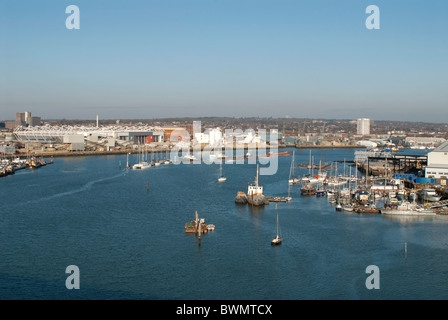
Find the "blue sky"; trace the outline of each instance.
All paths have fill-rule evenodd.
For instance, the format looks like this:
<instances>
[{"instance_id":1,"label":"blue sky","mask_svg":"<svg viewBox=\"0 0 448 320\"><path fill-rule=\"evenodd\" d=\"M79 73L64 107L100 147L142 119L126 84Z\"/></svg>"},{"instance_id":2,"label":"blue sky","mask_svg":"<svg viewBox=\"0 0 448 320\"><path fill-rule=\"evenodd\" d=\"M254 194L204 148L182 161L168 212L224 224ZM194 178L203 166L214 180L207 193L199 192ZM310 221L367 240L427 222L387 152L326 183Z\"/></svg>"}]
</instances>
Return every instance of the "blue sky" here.
<instances>
[{"instance_id":1,"label":"blue sky","mask_svg":"<svg viewBox=\"0 0 448 320\"><path fill-rule=\"evenodd\" d=\"M0 120L14 119L16 112L30 111L44 119L95 119L97 114L103 119L117 119L219 116L248 117L252 116L345 119L364 117L381 120L448 122L448 1L444 0L368 0L168 0L124 1L44 0L34 1L0 0ZM80 30L67 30L65 7L74 4L80 8ZM380 9L380 30L368 30L365 26L367 6L374 4Z\"/></svg>"}]
</instances>

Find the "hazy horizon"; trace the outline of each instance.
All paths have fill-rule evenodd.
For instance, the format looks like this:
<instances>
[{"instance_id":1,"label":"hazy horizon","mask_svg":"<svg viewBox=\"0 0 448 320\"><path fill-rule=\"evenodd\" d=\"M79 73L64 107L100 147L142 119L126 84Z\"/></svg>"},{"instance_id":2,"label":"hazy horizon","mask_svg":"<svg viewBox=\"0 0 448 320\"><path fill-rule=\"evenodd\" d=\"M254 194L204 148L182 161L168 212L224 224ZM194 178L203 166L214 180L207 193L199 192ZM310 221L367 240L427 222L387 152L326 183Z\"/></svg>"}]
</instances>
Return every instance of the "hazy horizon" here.
<instances>
[{"instance_id":1,"label":"hazy horizon","mask_svg":"<svg viewBox=\"0 0 448 320\"><path fill-rule=\"evenodd\" d=\"M43 119L62 119L95 120L97 115L104 119L139 119L197 117L252 117L273 118L346 119L369 118L376 121L391 121L443 123L448 119L448 41L447 1L395 1L377 0L370 2L355 0L336 1L328 0L305 1L281 0L192 0L73 1L42 0L34 1L5 1L0 4L0 120L14 119L16 112L29 111ZM368 30L365 25L367 5L377 5L380 11L380 30ZM80 30L66 29L66 7L73 4L80 9Z\"/></svg>"},{"instance_id":2,"label":"hazy horizon","mask_svg":"<svg viewBox=\"0 0 448 320\"><path fill-rule=\"evenodd\" d=\"M147 118L98 118L98 122L105 121L120 121L120 123L126 123L126 121L138 121L169 120L190 120L192 121L204 119L243 119L260 119L265 120L269 119L278 120L299 120L322 121L341 121L356 122L357 118L328 118L282 117L265 117L249 116L245 117L227 116L200 116L196 117L190 116L185 116L181 117L169 116L171 117ZM447 121L433 122L416 120L412 121L399 120L381 119L375 119L369 118L371 127L376 122L390 122L413 123L436 124L445 124ZM94 124L97 120L96 116L93 118L56 118L40 119L44 122L55 121L90 121ZM0 119L0 121L15 121L15 119ZM32 116L40 116L33 114L32 112Z\"/></svg>"}]
</instances>

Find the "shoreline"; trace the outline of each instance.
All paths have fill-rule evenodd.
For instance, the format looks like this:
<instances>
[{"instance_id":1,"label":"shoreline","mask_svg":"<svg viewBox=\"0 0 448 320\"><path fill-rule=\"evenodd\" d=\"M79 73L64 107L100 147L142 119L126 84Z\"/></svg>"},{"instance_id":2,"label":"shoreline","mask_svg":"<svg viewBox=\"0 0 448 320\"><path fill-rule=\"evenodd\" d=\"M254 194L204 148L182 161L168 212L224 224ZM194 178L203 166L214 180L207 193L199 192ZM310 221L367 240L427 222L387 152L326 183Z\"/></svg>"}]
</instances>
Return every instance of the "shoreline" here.
<instances>
[{"instance_id":1,"label":"shoreline","mask_svg":"<svg viewBox=\"0 0 448 320\"><path fill-rule=\"evenodd\" d=\"M70 157L93 156L118 155L135 154L140 153L140 150L114 150L110 151L33 151L29 153L16 152L13 156L18 157L24 157L31 156L48 158L49 157ZM280 149L290 148L301 149L349 149L364 148L361 146L346 145L336 146L298 146L282 145L277 147ZM172 149L148 149L147 152L150 153L163 153L170 152ZM247 151L247 148L233 148L233 151L242 149ZM190 152L196 151L192 148L190 148ZM271 148L266 147L267 152ZM205 149L202 147L201 151Z\"/></svg>"}]
</instances>

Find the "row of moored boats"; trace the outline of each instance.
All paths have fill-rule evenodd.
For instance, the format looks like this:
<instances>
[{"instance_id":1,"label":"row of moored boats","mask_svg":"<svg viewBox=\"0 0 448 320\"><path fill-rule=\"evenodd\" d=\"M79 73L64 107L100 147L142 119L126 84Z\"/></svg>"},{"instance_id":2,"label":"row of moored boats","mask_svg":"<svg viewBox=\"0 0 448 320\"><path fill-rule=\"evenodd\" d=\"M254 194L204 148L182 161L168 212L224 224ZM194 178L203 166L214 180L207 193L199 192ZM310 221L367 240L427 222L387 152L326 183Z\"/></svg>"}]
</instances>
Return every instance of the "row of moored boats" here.
<instances>
[{"instance_id":1,"label":"row of moored boats","mask_svg":"<svg viewBox=\"0 0 448 320\"><path fill-rule=\"evenodd\" d=\"M44 166L48 164L42 157L37 157L31 156L33 157L28 157L24 159L18 157L11 159L0 159L0 177L2 177L13 174L17 171L23 169L35 169ZM49 162L52 163L53 161Z\"/></svg>"}]
</instances>

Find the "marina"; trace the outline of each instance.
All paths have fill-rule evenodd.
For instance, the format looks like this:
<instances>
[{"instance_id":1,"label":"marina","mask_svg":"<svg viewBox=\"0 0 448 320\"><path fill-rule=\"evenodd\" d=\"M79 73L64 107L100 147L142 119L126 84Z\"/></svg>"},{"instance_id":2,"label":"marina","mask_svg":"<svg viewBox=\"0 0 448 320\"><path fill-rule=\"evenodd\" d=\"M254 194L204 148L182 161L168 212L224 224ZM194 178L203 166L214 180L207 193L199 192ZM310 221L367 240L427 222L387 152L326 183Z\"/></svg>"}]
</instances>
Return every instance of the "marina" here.
<instances>
[{"instance_id":1,"label":"marina","mask_svg":"<svg viewBox=\"0 0 448 320\"><path fill-rule=\"evenodd\" d=\"M8 175L14 175L18 170L27 169L37 169L44 166L48 164L53 164L53 157L49 162L42 157L37 157L32 156L24 158L19 157L15 157L12 159L5 158L0 161L0 177L4 177Z\"/></svg>"}]
</instances>

